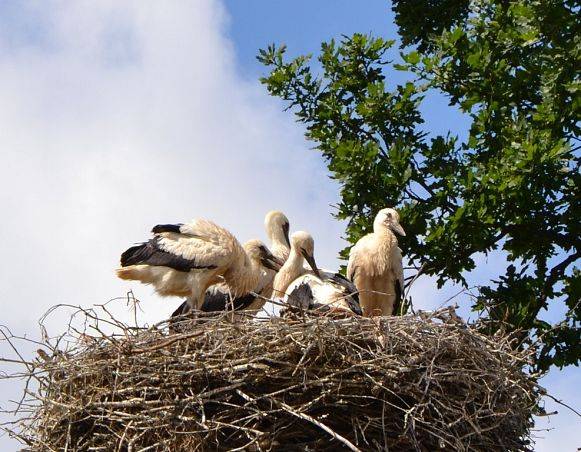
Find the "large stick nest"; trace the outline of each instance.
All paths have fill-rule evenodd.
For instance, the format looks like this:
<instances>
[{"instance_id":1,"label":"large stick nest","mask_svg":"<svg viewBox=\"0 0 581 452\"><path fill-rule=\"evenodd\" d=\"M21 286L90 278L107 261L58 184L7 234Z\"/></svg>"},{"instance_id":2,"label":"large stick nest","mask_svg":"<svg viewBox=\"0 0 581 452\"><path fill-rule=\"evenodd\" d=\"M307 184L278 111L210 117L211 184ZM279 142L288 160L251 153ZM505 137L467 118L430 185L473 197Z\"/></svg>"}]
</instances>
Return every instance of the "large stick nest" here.
<instances>
[{"instance_id":1,"label":"large stick nest","mask_svg":"<svg viewBox=\"0 0 581 452\"><path fill-rule=\"evenodd\" d=\"M21 414L28 411L14 434L33 450L131 451L232 449L259 450L483 450L528 450L532 417L540 393L533 379L523 372L529 352L516 351L509 337L488 337L443 310L434 314L384 318L375 320L361 318L335 319L320 317L249 319L233 321L229 314L216 319L198 319L179 333L168 334L165 324L146 329L129 327L109 318L119 332L97 335L73 334L66 347L60 342L28 364L27 374L37 380L37 389L28 389L28 400L20 406ZM84 313L95 320L94 311Z\"/></svg>"}]
</instances>

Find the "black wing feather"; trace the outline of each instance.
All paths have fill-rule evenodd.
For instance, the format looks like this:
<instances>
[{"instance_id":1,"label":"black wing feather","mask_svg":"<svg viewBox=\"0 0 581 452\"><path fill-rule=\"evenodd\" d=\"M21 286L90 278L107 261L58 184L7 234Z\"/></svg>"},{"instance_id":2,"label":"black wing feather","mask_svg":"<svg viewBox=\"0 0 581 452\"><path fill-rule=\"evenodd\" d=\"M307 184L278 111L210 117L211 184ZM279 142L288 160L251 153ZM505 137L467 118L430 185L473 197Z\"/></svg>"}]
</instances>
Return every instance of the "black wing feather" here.
<instances>
[{"instance_id":1,"label":"black wing feather","mask_svg":"<svg viewBox=\"0 0 581 452\"><path fill-rule=\"evenodd\" d=\"M400 311L402 302L403 294L403 288L402 288L399 280L396 280L394 290L395 288L395 298L393 312L392 314L396 314Z\"/></svg>"},{"instance_id":2,"label":"black wing feather","mask_svg":"<svg viewBox=\"0 0 581 452\"><path fill-rule=\"evenodd\" d=\"M301 283L299 286L292 290L288 295L287 300L290 305L304 309L310 309L314 298L314 296L311 288L308 283Z\"/></svg>"},{"instance_id":3,"label":"black wing feather","mask_svg":"<svg viewBox=\"0 0 581 452\"><path fill-rule=\"evenodd\" d=\"M205 294L204 301L200 309L202 312L217 312L234 309L236 311L245 309L250 306L256 297L251 294L248 294L235 298L230 302L230 294L221 290L208 290Z\"/></svg>"},{"instance_id":4,"label":"black wing feather","mask_svg":"<svg viewBox=\"0 0 581 452\"><path fill-rule=\"evenodd\" d=\"M178 271L187 272L193 269L207 269L216 268L215 265L198 266L194 260L189 260L177 255L172 254L160 248L159 243L159 238L157 237L139 245L132 247L125 251L121 256L121 266L124 267L132 265L137 265L144 264L154 266L163 266L171 268Z\"/></svg>"},{"instance_id":5,"label":"black wing feather","mask_svg":"<svg viewBox=\"0 0 581 452\"><path fill-rule=\"evenodd\" d=\"M339 273L335 273L330 279L337 284L344 287L350 292L356 292L357 290L355 285L348 279Z\"/></svg>"},{"instance_id":6,"label":"black wing feather","mask_svg":"<svg viewBox=\"0 0 581 452\"><path fill-rule=\"evenodd\" d=\"M356 293L346 298L348 304L350 308L355 314L359 315L363 315L363 312L360 306L358 294Z\"/></svg>"},{"instance_id":7,"label":"black wing feather","mask_svg":"<svg viewBox=\"0 0 581 452\"><path fill-rule=\"evenodd\" d=\"M362 311L360 305L359 297L359 293L357 287L349 280L339 273L335 273L331 279L335 283L343 287L345 295L350 295L345 298L351 309L355 314L362 315Z\"/></svg>"},{"instance_id":8,"label":"black wing feather","mask_svg":"<svg viewBox=\"0 0 581 452\"><path fill-rule=\"evenodd\" d=\"M169 232L180 233L180 229L183 224L184 223L179 223L177 224L163 224L157 225L152 228L152 233L158 234L157 233Z\"/></svg>"},{"instance_id":9,"label":"black wing feather","mask_svg":"<svg viewBox=\"0 0 581 452\"><path fill-rule=\"evenodd\" d=\"M186 313L187 309L188 301L186 300L171 314L171 318L182 315L182 314Z\"/></svg>"}]
</instances>

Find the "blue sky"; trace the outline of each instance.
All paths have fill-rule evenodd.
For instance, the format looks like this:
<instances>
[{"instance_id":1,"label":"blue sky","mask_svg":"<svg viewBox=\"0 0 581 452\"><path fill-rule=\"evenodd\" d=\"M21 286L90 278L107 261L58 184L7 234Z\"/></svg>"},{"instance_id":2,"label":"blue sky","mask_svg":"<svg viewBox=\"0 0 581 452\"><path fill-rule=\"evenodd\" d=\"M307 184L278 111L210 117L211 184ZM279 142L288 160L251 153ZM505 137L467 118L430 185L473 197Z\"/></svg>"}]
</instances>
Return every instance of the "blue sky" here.
<instances>
[{"instance_id":1,"label":"blue sky","mask_svg":"<svg viewBox=\"0 0 581 452\"><path fill-rule=\"evenodd\" d=\"M226 0L225 5L231 17L228 33L234 44L239 70L244 77L254 80L264 74L263 66L256 60L257 49L263 48L272 43L287 45L288 55L311 54L316 58L322 41L327 41L333 38L340 41L341 36L356 33L370 33L397 41L389 58L396 59L399 55L399 39L390 2L381 0L369 0L359 4L351 0L289 1L276 0L271 2L260 0L241 1ZM426 121L426 131L433 134L445 134L453 123L455 133L462 137L466 134L469 124L468 119L455 108L450 107L445 97L431 93L425 100L421 109ZM403 72L393 71L388 78L390 83L401 83L407 78Z\"/></svg>"},{"instance_id":2,"label":"blue sky","mask_svg":"<svg viewBox=\"0 0 581 452\"><path fill-rule=\"evenodd\" d=\"M255 58L258 49L272 43L287 43L290 55L317 51L322 40L354 32L371 32L395 39L396 33L388 3L374 0L359 2L342 0L294 1L251 0L160 2L79 0L75 2L0 2L0 188L0 206L7 214L0 223L0 234L7 238L0 267L3 316L0 322L19 334L37 335L36 319L55 303L100 303L132 289L142 301L142 321L151 323L170 314L176 306L174 300L160 300L149 289L115 280L112 272L121 251L134 242L145 239L152 224L182 221L198 216L211 218L234 231L241 240L263 236L263 214L274 208L283 209L291 220L291 229L308 229L316 239L317 260L324 268L338 267L337 252L346 245L341 239L343 225L332 218L330 205L337 201L337 187L291 115L282 111L280 102L268 96L256 79L264 71ZM538 443L537 450L571 450L580 445L574 434L579 421L561 408L562 415L551 419L552 430ZM468 122L458 113L448 108L445 98L434 96L423 105L428 131L444 133L451 124L461 133ZM579 369L553 373L545 382L550 392L579 408ZM414 301L419 308L432 309L453 293L454 287L437 292L432 281L424 279L414 289ZM19 386L0 381L0 406L6 407ZM502 261L482 258L477 278L489 277ZM66 318L54 316L48 328L54 333L61 332ZM15 442L0 436L1 450L14 450ZM114 307L120 317L128 315L125 305ZM10 353L0 342L0 357ZM42 268L30 268L41 257Z\"/></svg>"},{"instance_id":3,"label":"blue sky","mask_svg":"<svg viewBox=\"0 0 581 452\"><path fill-rule=\"evenodd\" d=\"M387 2L376 0L366 1L363 9L350 0L324 0L315 2L304 0L290 2L282 0L271 1L253 0L242 2L234 0L228 0L224 2L231 16L228 34L234 42L240 67L244 74L253 77L263 72L255 57L257 50L271 43L285 43L293 53L312 53L318 51L321 41L355 33L381 32L384 37L397 40L397 33L393 23L394 16Z\"/></svg>"}]
</instances>

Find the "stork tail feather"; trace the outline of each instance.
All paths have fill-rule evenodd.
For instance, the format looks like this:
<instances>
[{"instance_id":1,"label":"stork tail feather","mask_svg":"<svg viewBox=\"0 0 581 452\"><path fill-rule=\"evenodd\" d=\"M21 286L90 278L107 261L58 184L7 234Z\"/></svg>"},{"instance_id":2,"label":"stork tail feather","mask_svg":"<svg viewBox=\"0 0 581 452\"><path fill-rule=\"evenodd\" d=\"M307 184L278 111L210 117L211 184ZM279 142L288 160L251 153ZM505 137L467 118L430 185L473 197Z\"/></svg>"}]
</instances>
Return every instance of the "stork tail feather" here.
<instances>
[{"instance_id":1,"label":"stork tail feather","mask_svg":"<svg viewBox=\"0 0 581 452\"><path fill-rule=\"evenodd\" d=\"M116 269L116 273L119 278L125 280L134 280L139 279L138 277L138 273L134 268L130 267L124 267Z\"/></svg>"}]
</instances>

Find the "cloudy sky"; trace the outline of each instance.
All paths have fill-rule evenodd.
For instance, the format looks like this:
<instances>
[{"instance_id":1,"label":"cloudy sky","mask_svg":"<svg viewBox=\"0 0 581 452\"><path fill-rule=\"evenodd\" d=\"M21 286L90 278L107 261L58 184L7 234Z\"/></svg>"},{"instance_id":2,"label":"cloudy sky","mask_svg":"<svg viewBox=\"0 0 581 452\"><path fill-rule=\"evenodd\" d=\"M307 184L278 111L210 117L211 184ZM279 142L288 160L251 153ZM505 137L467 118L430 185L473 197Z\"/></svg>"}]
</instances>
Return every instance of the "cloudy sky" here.
<instances>
[{"instance_id":1,"label":"cloudy sky","mask_svg":"<svg viewBox=\"0 0 581 452\"><path fill-rule=\"evenodd\" d=\"M149 288L116 280L112 274L121 251L135 242L146 239L152 224L183 221L196 217L207 217L231 229L242 240L263 236L263 216L269 209L283 209L291 220L291 229L308 229L315 237L317 260L322 267L337 268L337 252L346 245L341 238L343 225L331 217L338 193L320 158L303 138L302 131L276 99L269 98L256 79L263 71L254 59L257 49L273 42L286 42L292 53L316 51L320 41L358 30L396 37L392 14L382 0L360 2L331 0L286 2L269 0L235 1L203 0L171 2L88 1L0 2L0 191L2 255L0 262L0 323L17 333L38 336L37 320L50 306L60 303L91 305L124 295L130 288L142 302L142 322L153 322L165 318L179 301L158 299ZM561 414L538 424L554 430L538 433L537 450L571 450L580 445L574 436L579 421L560 408ZM580 407L579 371L554 372L544 383L558 397ZM444 99L432 98L424 108L431 132L445 131L450 123L465 124L465 119L447 107ZM432 309L451 295L454 287L437 293L430 279L418 282L413 296L417 308ZM18 383L0 382L0 407L7 408L19 389ZM54 315L48 323L50 334L63 330L65 315ZM0 435L0 450L14 450L17 443ZM500 265L482 257L479 278L486 278L488 265ZM112 307L119 316L130 315L121 301ZM11 354L5 343L0 342L0 357Z\"/></svg>"}]
</instances>

